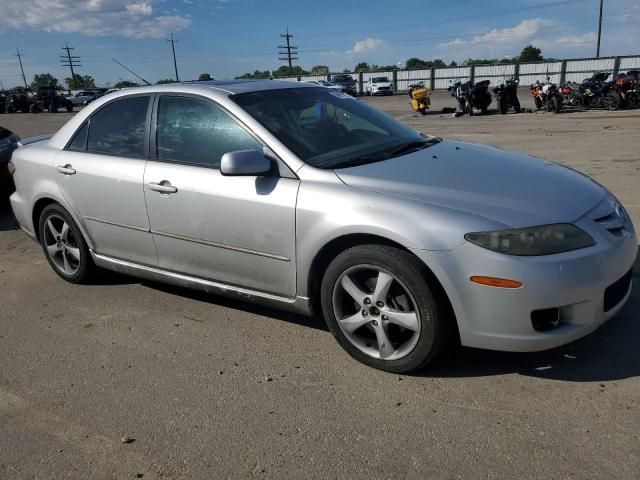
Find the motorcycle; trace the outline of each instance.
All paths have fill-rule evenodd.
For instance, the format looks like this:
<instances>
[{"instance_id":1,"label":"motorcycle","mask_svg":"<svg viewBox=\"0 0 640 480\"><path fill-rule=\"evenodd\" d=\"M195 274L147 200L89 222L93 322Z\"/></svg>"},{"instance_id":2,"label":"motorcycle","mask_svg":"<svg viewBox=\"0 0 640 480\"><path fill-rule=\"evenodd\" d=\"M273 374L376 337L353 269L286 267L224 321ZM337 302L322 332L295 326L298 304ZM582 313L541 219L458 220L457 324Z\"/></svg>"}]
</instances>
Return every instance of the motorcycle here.
<instances>
[{"instance_id":1,"label":"motorcycle","mask_svg":"<svg viewBox=\"0 0 640 480\"><path fill-rule=\"evenodd\" d=\"M521 109L519 100L517 95L517 91L519 80L511 79L502 83L493 89L494 94L496 98L496 102L498 110L501 114L506 114L509 108L512 107L516 113L520 113Z\"/></svg>"},{"instance_id":2,"label":"motorcycle","mask_svg":"<svg viewBox=\"0 0 640 480\"><path fill-rule=\"evenodd\" d=\"M483 113L487 113L488 107L491 103L492 99L488 90L490 81L486 80L473 84L470 81L465 83L457 82L447 88L452 97L456 98L463 113L468 113L471 117L474 113L474 108L481 110Z\"/></svg>"},{"instance_id":3,"label":"motorcycle","mask_svg":"<svg viewBox=\"0 0 640 480\"><path fill-rule=\"evenodd\" d=\"M580 93L582 94L583 102L583 106L587 108L599 108L602 98L602 90L606 85L606 81L610 74L607 72L596 72L592 77L585 79L580 86Z\"/></svg>"},{"instance_id":4,"label":"motorcycle","mask_svg":"<svg viewBox=\"0 0 640 480\"><path fill-rule=\"evenodd\" d=\"M560 84L560 91L562 95L562 104L571 107L584 107L584 101L582 93L580 91L580 87L577 83L573 82L564 82Z\"/></svg>"},{"instance_id":5,"label":"motorcycle","mask_svg":"<svg viewBox=\"0 0 640 480\"><path fill-rule=\"evenodd\" d=\"M424 82L420 82L413 84L409 85L409 89L408 93L411 100L411 104L414 112L419 112L423 115L426 115L431 103L430 97L428 95L428 91L425 86Z\"/></svg>"},{"instance_id":6,"label":"motorcycle","mask_svg":"<svg viewBox=\"0 0 640 480\"><path fill-rule=\"evenodd\" d=\"M626 73L619 74L615 84L615 92L616 109L625 108L637 108L640 104L640 70L633 70Z\"/></svg>"},{"instance_id":7,"label":"motorcycle","mask_svg":"<svg viewBox=\"0 0 640 480\"><path fill-rule=\"evenodd\" d=\"M560 113L563 103L563 96L557 84L549 82L550 78L547 78L547 83L542 83L538 81L531 86L531 90L537 109L539 110L545 107L548 112Z\"/></svg>"}]
</instances>

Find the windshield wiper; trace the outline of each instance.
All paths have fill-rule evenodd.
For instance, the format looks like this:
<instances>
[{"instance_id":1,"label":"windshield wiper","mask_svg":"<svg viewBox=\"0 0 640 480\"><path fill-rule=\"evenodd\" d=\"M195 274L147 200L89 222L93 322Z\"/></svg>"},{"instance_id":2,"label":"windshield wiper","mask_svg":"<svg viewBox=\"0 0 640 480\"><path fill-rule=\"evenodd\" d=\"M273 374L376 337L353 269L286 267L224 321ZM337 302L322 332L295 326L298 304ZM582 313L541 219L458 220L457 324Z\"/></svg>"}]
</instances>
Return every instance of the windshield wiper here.
<instances>
[{"instance_id":1,"label":"windshield wiper","mask_svg":"<svg viewBox=\"0 0 640 480\"><path fill-rule=\"evenodd\" d=\"M381 161L423 149L439 143L442 139L434 138L417 141L413 141L398 147L388 152L371 155L367 154L360 156L351 158L332 164L329 168L335 169L340 168L348 168Z\"/></svg>"},{"instance_id":2,"label":"windshield wiper","mask_svg":"<svg viewBox=\"0 0 640 480\"><path fill-rule=\"evenodd\" d=\"M438 137L425 140L411 142L400 146L393 150L388 154L388 158L405 154L420 150L429 147L438 143L441 141Z\"/></svg>"}]
</instances>

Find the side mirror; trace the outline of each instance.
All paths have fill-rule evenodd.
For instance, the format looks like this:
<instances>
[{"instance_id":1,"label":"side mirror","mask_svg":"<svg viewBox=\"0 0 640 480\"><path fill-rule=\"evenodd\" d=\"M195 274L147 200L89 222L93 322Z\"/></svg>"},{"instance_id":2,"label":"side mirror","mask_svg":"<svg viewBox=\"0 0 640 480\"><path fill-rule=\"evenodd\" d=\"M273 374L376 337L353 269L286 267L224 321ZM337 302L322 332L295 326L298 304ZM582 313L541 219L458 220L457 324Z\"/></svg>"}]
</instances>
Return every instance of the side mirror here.
<instances>
[{"instance_id":1,"label":"side mirror","mask_svg":"<svg viewBox=\"0 0 640 480\"><path fill-rule=\"evenodd\" d=\"M247 150L241 150L228 152L223 155L221 160L220 171L223 176L262 176L268 174L272 168L272 163L263 153L252 149Z\"/></svg>"}]
</instances>

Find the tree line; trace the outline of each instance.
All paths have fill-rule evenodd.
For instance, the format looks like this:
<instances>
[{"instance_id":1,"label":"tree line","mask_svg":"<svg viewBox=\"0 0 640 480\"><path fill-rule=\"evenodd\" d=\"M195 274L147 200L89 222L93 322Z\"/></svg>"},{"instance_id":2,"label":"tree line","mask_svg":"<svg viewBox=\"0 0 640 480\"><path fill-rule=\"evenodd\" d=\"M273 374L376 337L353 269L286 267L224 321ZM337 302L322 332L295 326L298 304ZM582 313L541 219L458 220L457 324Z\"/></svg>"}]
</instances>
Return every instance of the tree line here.
<instances>
[{"instance_id":1,"label":"tree line","mask_svg":"<svg viewBox=\"0 0 640 480\"><path fill-rule=\"evenodd\" d=\"M65 78L62 83L50 73L35 74L30 86L31 91L36 92L39 87L50 86L61 89L72 90L83 90L96 88L95 80L92 76L75 74L73 78ZM257 70L237 76L236 79L257 79L280 78L292 76L327 75L331 73L330 68L325 65L315 65L308 71L299 66L294 66L291 72L288 66L282 66L275 70ZM520 55L512 58L494 59L478 59L470 58L461 63L460 66L467 66L486 64L505 64L544 61L556 61L556 58L544 58L540 49L531 45L524 47ZM402 65L404 69L419 69L453 67L459 66L454 60L447 64L443 59L425 60L415 57L411 57ZM353 70L345 69L342 73L351 73L388 71L399 70L401 65L385 65L369 64L365 62L358 62ZM140 84L129 80L123 80L114 84L112 88L123 88L140 86ZM210 73L203 73L198 77L198 81L214 80ZM175 83L174 79L160 79L155 84Z\"/></svg>"}]
</instances>

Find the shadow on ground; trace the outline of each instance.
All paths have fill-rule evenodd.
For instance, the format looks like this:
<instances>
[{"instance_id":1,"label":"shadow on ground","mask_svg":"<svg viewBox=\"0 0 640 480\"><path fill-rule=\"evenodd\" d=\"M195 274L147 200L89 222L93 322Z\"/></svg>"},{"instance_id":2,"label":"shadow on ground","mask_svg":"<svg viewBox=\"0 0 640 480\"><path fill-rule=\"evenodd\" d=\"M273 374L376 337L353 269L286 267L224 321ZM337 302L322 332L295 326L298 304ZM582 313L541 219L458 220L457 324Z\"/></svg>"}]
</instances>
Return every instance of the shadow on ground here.
<instances>
[{"instance_id":1,"label":"shadow on ground","mask_svg":"<svg viewBox=\"0 0 640 480\"><path fill-rule=\"evenodd\" d=\"M548 379L581 382L605 382L640 376L640 286L640 252L634 268L634 285L630 299L620 313L591 335L567 345L543 352L527 353L498 352L461 347L437 360L423 371L417 372L417 376L450 378L463 377L479 377L514 373ZM308 317L187 289L153 282L143 282L146 286L171 294L264 316L323 331L328 331L323 319L319 315Z\"/></svg>"},{"instance_id":2,"label":"shadow on ground","mask_svg":"<svg viewBox=\"0 0 640 480\"><path fill-rule=\"evenodd\" d=\"M14 216L11 208L9 202L2 199L0 202L0 231L4 231L15 230L19 228Z\"/></svg>"}]
</instances>

